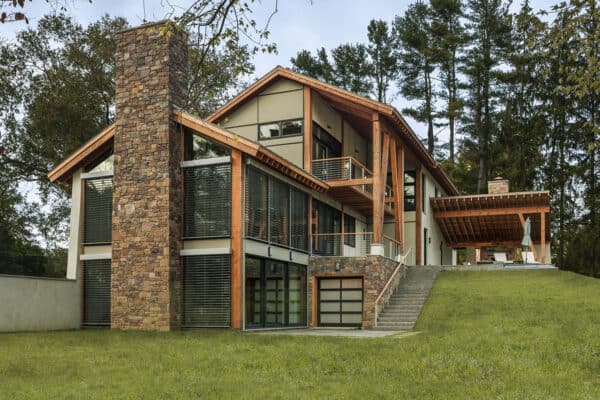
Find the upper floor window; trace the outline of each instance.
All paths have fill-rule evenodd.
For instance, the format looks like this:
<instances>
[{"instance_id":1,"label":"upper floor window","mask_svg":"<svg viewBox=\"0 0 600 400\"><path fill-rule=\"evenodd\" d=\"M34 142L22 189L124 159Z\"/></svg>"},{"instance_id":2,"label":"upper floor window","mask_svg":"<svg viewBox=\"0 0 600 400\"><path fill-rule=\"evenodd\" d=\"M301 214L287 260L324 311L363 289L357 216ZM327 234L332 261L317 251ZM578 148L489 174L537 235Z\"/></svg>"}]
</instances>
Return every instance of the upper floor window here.
<instances>
[{"instance_id":1,"label":"upper floor window","mask_svg":"<svg viewBox=\"0 0 600 400\"><path fill-rule=\"evenodd\" d=\"M229 156L230 152L228 148L221 146L195 134L187 133L184 140L184 151L187 162L183 163L184 197L184 215L183 220L184 230L183 234L184 238L226 237L230 235L231 215L231 168ZM201 163L194 163L193 160L205 160Z\"/></svg>"},{"instance_id":2,"label":"upper floor window","mask_svg":"<svg viewBox=\"0 0 600 400\"><path fill-rule=\"evenodd\" d=\"M255 168L248 167L247 170L245 226L246 236L271 243L301 250L308 250L308 196L303 192L294 188L289 185L262 172Z\"/></svg>"},{"instance_id":3,"label":"upper floor window","mask_svg":"<svg viewBox=\"0 0 600 400\"><path fill-rule=\"evenodd\" d=\"M112 202L113 186L112 177L85 179L84 208L84 244L109 244L112 240Z\"/></svg>"},{"instance_id":4,"label":"upper floor window","mask_svg":"<svg viewBox=\"0 0 600 400\"><path fill-rule=\"evenodd\" d=\"M259 124L259 139L266 139L289 136L301 135L303 132L303 123L302 119L293 120L281 121L263 124Z\"/></svg>"},{"instance_id":5,"label":"upper floor window","mask_svg":"<svg viewBox=\"0 0 600 400\"><path fill-rule=\"evenodd\" d=\"M113 154L109 154L87 167L86 172L82 175L84 192L84 234L83 240L84 244L110 244L112 240L112 228L113 184L112 173L113 175L114 158Z\"/></svg>"},{"instance_id":6,"label":"upper floor window","mask_svg":"<svg viewBox=\"0 0 600 400\"><path fill-rule=\"evenodd\" d=\"M348 246L355 247L356 245L356 222L355 218L347 214L344 214L344 232L349 234L344 236L344 244Z\"/></svg>"},{"instance_id":7,"label":"upper floor window","mask_svg":"<svg viewBox=\"0 0 600 400\"><path fill-rule=\"evenodd\" d=\"M415 192L416 180L415 176L416 176L414 171L406 171L404 177L404 211L415 211L416 207L416 199Z\"/></svg>"},{"instance_id":8,"label":"upper floor window","mask_svg":"<svg viewBox=\"0 0 600 400\"><path fill-rule=\"evenodd\" d=\"M187 132L184 137L184 150L185 160L195 160L206 159L229 156L231 152L227 148L214 143L200 136Z\"/></svg>"}]
</instances>

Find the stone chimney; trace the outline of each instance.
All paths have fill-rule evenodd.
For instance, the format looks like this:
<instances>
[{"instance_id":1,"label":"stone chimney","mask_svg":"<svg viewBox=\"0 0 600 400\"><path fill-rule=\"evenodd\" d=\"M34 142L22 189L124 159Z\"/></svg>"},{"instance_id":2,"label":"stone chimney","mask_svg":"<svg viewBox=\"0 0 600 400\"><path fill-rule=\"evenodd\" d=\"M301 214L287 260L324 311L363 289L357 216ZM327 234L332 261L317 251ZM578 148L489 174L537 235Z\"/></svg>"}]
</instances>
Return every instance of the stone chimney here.
<instances>
[{"instance_id":1,"label":"stone chimney","mask_svg":"<svg viewBox=\"0 0 600 400\"><path fill-rule=\"evenodd\" d=\"M180 272L182 178L179 166L181 150L181 134L170 117L173 106L183 107L187 94L187 38L185 33L167 29L169 22L163 21L123 31L117 34L116 65L116 113L114 145L113 208L112 233L111 325L115 329L166 330L180 327L181 317Z\"/></svg>"},{"instance_id":2,"label":"stone chimney","mask_svg":"<svg viewBox=\"0 0 600 400\"><path fill-rule=\"evenodd\" d=\"M499 176L488 182L488 194L498 194L509 193L509 181Z\"/></svg>"}]
</instances>

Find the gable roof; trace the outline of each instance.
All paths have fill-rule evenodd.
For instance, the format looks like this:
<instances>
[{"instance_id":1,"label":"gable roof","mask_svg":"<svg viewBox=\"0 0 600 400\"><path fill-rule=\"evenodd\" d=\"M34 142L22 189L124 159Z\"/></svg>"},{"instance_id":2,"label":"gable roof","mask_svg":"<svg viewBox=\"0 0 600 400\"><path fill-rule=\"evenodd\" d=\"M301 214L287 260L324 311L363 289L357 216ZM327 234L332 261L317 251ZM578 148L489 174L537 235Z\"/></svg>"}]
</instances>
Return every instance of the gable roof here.
<instances>
[{"instance_id":1,"label":"gable roof","mask_svg":"<svg viewBox=\"0 0 600 400\"><path fill-rule=\"evenodd\" d=\"M329 185L289 162L259 144L218 127L180 110L173 110L172 116L173 120L197 133L206 137L217 143L240 151L258 160L294 180L316 191L323 192L329 189ZM112 144L116 125L112 124L85 144L56 167L47 175L52 182L67 182L75 170L87 164L102 151L107 150Z\"/></svg>"},{"instance_id":2,"label":"gable roof","mask_svg":"<svg viewBox=\"0 0 600 400\"><path fill-rule=\"evenodd\" d=\"M280 78L288 79L309 87L321 93L352 104L366 111L379 113L401 133L401 137L443 187L449 195L459 195L458 189L441 168L439 164L434 160L415 133L402 116L393 106L378 102L332 85L282 67L278 66L254 83L241 93L210 116L206 120L213 123L217 122L275 81Z\"/></svg>"},{"instance_id":3,"label":"gable roof","mask_svg":"<svg viewBox=\"0 0 600 400\"><path fill-rule=\"evenodd\" d=\"M59 164L47 174L51 182L66 182L72 175L75 170L87 164L100 152L107 150L112 144L112 140L114 136L115 124L113 123L107 127L102 131L87 142Z\"/></svg>"}]
</instances>

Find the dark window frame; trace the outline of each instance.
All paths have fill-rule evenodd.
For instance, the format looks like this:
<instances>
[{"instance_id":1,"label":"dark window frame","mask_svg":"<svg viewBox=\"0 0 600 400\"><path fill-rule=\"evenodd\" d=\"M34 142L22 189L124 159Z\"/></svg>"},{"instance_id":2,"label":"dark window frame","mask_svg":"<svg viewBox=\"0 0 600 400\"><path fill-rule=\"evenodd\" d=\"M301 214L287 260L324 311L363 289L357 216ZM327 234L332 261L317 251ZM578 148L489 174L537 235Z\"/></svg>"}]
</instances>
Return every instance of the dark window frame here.
<instances>
[{"instance_id":1,"label":"dark window frame","mask_svg":"<svg viewBox=\"0 0 600 400\"><path fill-rule=\"evenodd\" d=\"M348 214L344 213L344 233L353 233L349 235L344 234L344 244L351 247L356 248L356 219ZM348 227L351 226L351 229Z\"/></svg>"},{"instance_id":2,"label":"dark window frame","mask_svg":"<svg viewBox=\"0 0 600 400\"><path fill-rule=\"evenodd\" d=\"M83 221L83 245L107 245L112 243L112 218L113 196L114 185L113 184L113 175L100 177L90 178L83 179L83 188L84 192L83 196L84 200ZM110 186L110 200L104 211L108 214L108 221L100 221L104 226L106 235L109 236L99 235L103 237L97 239L95 238L96 234L92 235L95 230L93 226L88 225L93 222L94 211L98 212L90 207L99 204L91 199L91 189L90 185L94 182L99 182L100 189L106 188ZM101 181L105 181L104 185ZM106 183L110 180L110 184Z\"/></svg>"},{"instance_id":3,"label":"dark window frame","mask_svg":"<svg viewBox=\"0 0 600 400\"><path fill-rule=\"evenodd\" d=\"M404 211L416 211L416 171L405 171L404 184ZM407 187L413 187L413 195L407 195L406 190ZM412 178L412 182L409 182L406 178L407 175ZM413 200L411 204L410 200Z\"/></svg>"},{"instance_id":4,"label":"dark window frame","mask_svg":"<svg viewBox=\"0 0 600 400\"><path fill-rule=\"evenodd\" d=\"M244 223L245 221L244 233L245 237L272 245L306 253L310 253L309 242L308 210L309 203L308 198L308 194L300 190L280 179L274 177L258 168L249 165L246 169L246 193ZM250 216L257 214L256 210L251 208L253 204L256 204L250 196L255 195L257 191L250 193L258 188L251 188L249 184L251 174L255 174L262 177L261 181L266 182L266 197L267 201L266 208L266 225L264 229L266 236L257 237L254 233L256 226L251 225ZM284 233L287 238L287 243L274 240L272 219L273 215L273 189L274 185L281 185L287 187L287 211L283 216L284 220L284 225L287 224L287 232ZM304 244L304 248L295 246L299 236L296 229L299 225L294 223L296 215L294 212L296 208L294 200L300 197L304 198L303 204L305 219L304 237L300 239L300 243ZM261 188L260 193L263 193L264 188Z\"/></svg>"},{"instance_id":5,"label":"dark window frame","mask_svg":"<svg viewBox=\"0 0 600 400\"><path fill-rule=\"evenodd\" d=\"M294 118L292 119L281 120L266 122L264 122L257 124L257 134L258 140L262 141L265 140L278 139L290 137L304 136L304 122L303 118ZM287 123L290 122L300 122L300 132L292 134L284 134L283 124ZM278 125L278 135L274 136L264 137L262 135L261 127L269 125Z\"/></svg>"}]
</instances>

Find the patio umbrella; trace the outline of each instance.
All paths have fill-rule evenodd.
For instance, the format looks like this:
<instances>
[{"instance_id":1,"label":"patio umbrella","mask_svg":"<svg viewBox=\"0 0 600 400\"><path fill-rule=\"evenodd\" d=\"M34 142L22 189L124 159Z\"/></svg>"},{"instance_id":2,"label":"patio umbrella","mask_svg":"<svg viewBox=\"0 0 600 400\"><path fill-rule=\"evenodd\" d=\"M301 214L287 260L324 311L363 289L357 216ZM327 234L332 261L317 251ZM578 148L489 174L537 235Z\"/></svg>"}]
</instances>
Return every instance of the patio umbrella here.
<instances>
[{"instance_id":1,"label":"patio umbrella","mask_svg":"<svg viewBox=\"0 0 600 400\"><path fill-rule=\"evenodd\" d=\"M528 217L525 222L524 231L524 235L522 240L521 245L525 247L531 247L531 236L530 238L531 232L531 222L529 217ZM524 262L527 263L526 256Z\"/></svg>"}]
</instances>

